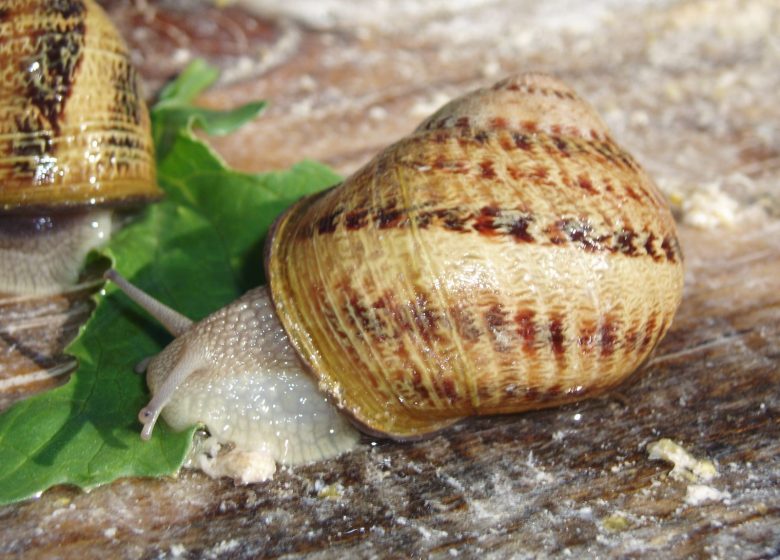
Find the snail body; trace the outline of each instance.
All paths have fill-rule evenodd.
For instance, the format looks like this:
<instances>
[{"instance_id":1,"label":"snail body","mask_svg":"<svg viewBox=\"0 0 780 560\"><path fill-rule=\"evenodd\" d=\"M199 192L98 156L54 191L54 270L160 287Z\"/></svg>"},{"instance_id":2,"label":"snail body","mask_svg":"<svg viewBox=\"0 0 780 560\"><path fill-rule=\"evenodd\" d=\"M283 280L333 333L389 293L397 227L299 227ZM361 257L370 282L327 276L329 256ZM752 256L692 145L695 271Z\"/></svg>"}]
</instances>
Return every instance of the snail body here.
<instances>
[{"instance_id":1,"label":"snail body","mask_svg":"<svg viewBox=\"0 0 780 560\"><path fill-rule=\"evenodd\" d=\"M4 3L0 18L0 224L0 292L21 293L53 293L76 280L85 254L110 235L112 209L159 198L148 112L139 90L139 82L125 43L104 12L93 0L18 0Z\"/></svg>"},{"instance_id":2,"label":"snail body","mask_svg":"<svg viewBox=\"0 0 780 560\"><path fill-rule=\"evenodd\" d=\"M147 379L155 397L140 415L147 438L160 412L175 428L204 422L212 436L219 436L220 427L257 419L274 407L265 390L235 397L238 407L218 405L220 421L211 420L210 392L229 383L251 366L232 367L236 357L250 347L261 354L283 356L284 368L265 363L263 375L284 379L293 368L309 376L314 393L298 400L327 399L363 432L403 440L425 437L471 415L511 413L557 405L593 396L619 384L643 362L668 329L681 298L683 274L674 221L659 191L633 158L616 145L596 113L569 88L551 77L533 74L514 77L451 102L335 188L299 201L276 221L266 248L267 288L259 288L200 323L181 328L181 337L148 364ZM323 458L350 447L357 439L335 418L325 431L330 435ZM253 338L224 315L281 324L271 337ZM239 447L265 453L270 444L242 441ZM292 430L284 434L277 448L294 447ZM294 353L270 350L288 341ZM272 457L278 461L296 463L282 452ZM275 310L249 314L251 308Z\"/></svg>"}]
</instances>

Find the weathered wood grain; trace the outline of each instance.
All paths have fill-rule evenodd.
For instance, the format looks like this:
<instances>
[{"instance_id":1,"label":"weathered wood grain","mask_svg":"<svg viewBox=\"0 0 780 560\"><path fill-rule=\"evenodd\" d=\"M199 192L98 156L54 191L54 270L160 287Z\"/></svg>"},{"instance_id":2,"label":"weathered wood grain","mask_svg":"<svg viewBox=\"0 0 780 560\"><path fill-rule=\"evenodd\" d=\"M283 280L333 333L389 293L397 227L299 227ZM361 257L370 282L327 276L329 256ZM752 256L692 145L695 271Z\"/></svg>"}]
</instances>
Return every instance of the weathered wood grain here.
<instances>
[{"instance_id":1,"label":"weathered wood grain","mask_svg":"<svg viewBox=\"0 0 780 560\"><path fill-rule=\"evenodd\" d=\"M555 71L595 104L619 139L632 149L676 203L686 261L686 295L671 331L638 376L609 396L557 409L514 416L470 420L427 441L407 445L367 439L359 451L336 460L283 471L271 482L243 487L187 471L174 480L123 480L88 493L57 487L36 500L0 509L0 555L11 557L313 557L572 557L767 558L780 556L780 132L778 104L780 7L769 1L674 1L652 9L641 2L602 11L593 7L567 18L581 4L560 0L545 11L528 2L497 0L416 13L371 27L338 11L334 20L257 18L244 15L239 6L218 14L215 32L198 35L180 21L181 3L134 4L108 3L134 47L151 91L193 54L205 54L236 73L203 101L215 107L264 96L274 103L267 116L217 146L235 166L259 170L286 165L304 156L325 160L347 173L377 149L405 133L441 101L500 74L533 68ZM714 459L721 475L705 484L723 493L719 499L692 506L685 500L689 483L668 478L669 464L647 459L646 444L662 437L674 438L696 456ZM84 308L70 300L52 307L51 315L67 315L69 327L42 334L32 331L28 345L38 361L53 360ZM0 332L31 324L47 313L0 304ZM243 53L273 52L284 33L292 37L272 64L237 71ZM687 225L698 212L714 217L715 227L700 231ZM716 217L724 199L737 203L732 216ZM211 4L190 8L192 17L216 14ZM17 362L3 353L0 363L7 370ZM180 52L160 60L153 52ZM700 209L696 196L710 192Z\"/></svg>"}]
</instances>

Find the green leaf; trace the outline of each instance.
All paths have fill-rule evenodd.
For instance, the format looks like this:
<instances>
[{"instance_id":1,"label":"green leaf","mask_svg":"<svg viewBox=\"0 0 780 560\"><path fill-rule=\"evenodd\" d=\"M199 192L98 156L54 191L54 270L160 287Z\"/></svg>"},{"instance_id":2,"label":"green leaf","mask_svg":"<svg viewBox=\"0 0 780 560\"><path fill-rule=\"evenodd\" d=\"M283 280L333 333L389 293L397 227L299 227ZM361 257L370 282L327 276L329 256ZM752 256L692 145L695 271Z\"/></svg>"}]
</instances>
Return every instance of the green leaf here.
<instances>
[{"instance_id":1,"label":"green leaf","mask_svg":"<svg viewBox=\"0 0 780 560\"><path fill-rule=\"evenodd\" d=\"M202 92L214 83L219 78L219 72L215 67L209 66L203 59L197 59L188 65L180 74L176 79L164 86L160 92L157 104L152 108L155 110L169 102L188 104L192 101Z\"/></svg>"},{"instance_id":2,"label":"green leaf","mask_svg":"<svg viewBox=\"0 0 780 560\"><path fill-rule=\"evenodd\" d=\"M207 218L216 230L232 243L226 248L229 264L233 269L242 291L263 282L262 253L266 233L276 217L294 201L307 194L338 182L339 177L328 168L318 163L304 161L285 171L261 175L251 175L226 169L221 161L211 154L210 147L182 132L178 137L169 157L160 163L160 183L181 204L188 204L209 209Z\"/></svg>"},{"instance_id":3,"label":"green leaf","mask_svg":"<svg viewBox=\"0 0 780 560\"><path fill-rule=\"evenodd\" d=\"M323 165L305 161L285 171L262 174L248 174L229 169L207 145L193 135L191 128L201 113L180 107L175 118L156 108L152 111L156 129L168 139L169 147L158 162L158 178L168 197L144 211L136 222L116 234L103 252L117 270L144 290L193 319L200 319L262 280L262 241L275 217L294 200L338 182L338 176ZM148 443L141 440L137 413L150 399L143 378L131 370L137 362L160 351L171 337L110 284L96 299L96 310L67 351L79 360L79 367L66 385L16 404L0 416L0 505L31 497L56 484L73 484L87 489L126 476L158 476L174 474L179 468L188 450L193 430L175 433L160 421ZM185 71L177 82L166 88L161 104L173 100L187 102L213 80L213 71L200 64Z\"/></svg>"},{"instance_id":4,"label":"green leaf","mask_svg":"<svg viewBox=\"0 0 780 560\"><path fill-rule=\"evenodd\" d=\"M158 102L151 110L153 124L152 133L158 160L166 157L179 132L184 130L189 131L195 127L201 128L207 135L222 135L230 133L259 115L267 104L263 101L251 102L231 110L219 111L198 107L192 104L193 99L217 79L218 71L199 59L185 69L178 79L163 88Z\"/></svg>"}]
</instances>

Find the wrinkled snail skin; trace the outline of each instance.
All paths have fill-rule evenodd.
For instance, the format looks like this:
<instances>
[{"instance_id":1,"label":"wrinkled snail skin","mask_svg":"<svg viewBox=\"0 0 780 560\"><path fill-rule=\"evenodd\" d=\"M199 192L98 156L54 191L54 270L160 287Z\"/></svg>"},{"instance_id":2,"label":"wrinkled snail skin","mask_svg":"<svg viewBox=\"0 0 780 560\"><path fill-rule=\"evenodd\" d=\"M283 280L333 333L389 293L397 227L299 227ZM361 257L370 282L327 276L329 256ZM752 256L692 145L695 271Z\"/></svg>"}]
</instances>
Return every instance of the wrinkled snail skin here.
<instances>
[{"instance_id":1,"label":"wrinkled snail skin","mask_svg":"<svg viewBox=\"0 0 780 560\"><path fill-rule=\"evenodd\" d=\"M266 246L267 289L259 288L190 328L151 362L146 376L155 398L140 415L148 437L159 413L175 428L202 422L216 438L229 425L234 432L222 440L262 454L275 448L274 461L296 463L283 450L299 447L291 427L275 442L254 439L261 430L247 419L265 417L273 424L277 406L302 419L306 438L316 440L316 421L304 419L310 402L331 402L364 432L402 440L424 437L471 415L512 413L557 405L593 396L619 384L641 364L668 330L681 298L684 271L674 221L658 189L632 157L616 145L596 113L570 89L552 77L532 74L514 77L451 102L335 188L299 201L277 220ZM329 416L327 448L334 454L349 448L358 439ZM287 378L309 379L307 392L273 401Z\"/></svg>"},{"instance_id":2,"label":"wrinkled snail skin","mask_svg":"<svg viewBox=\"0 0 780 560\"><path fill-rule=\"evenodd\" d=\"M159 198L148 111L139 91L138 79L125 44L103 10L93 0L65 0L59 1L9 0L0 11L0 205L0 293L53 293L76 281L86 253L110 236L112 208L135 205L144 201Z\"/></svg>"},{"instance_id":3,"label":"wrinkled snail skin","mask_svg":"<svg viewBox=\"0 0 780 560\"><path fill-rule=\"evenodd\" d=\"M273 475L276 463L295 465L333 457L354 447L360 438L346 418L329 402L296 354L279 322L265 285L250 291L237 300L198 322L194 323L140 291L111 269L105 276L120 287L128 296L158 319L176 338L162 352L145 363L147 383L154 397L138 416L143 425L142 438L149 439L160 414L170 426L178 430L197 424L204 425L210 434L210 440L229 445L233 450L214 457L198 456L196 462L201 469L214 476L227 475L245 482L265 480Z\"/></svg>"},{"instance_id":4,"label":"wrinkled snail skin","mask_svg":"<svg viewBox=\"0 0 780 560\"><path fill-rule=\"evenodd\" d=\"M348 422L317 388L315 380L306 372L277 319L265 287L258 287L195 325L150 362L146 379L155 398L164 399L176 385L181 385L162 413L170 426L179 431L197 423L206 425L211 436L238 448L283 464L301 464L334 456L353 447L359 438ZM153 400L149 417L140 414L142 422L148 422L160 409ZM171 382L176 375L186 376L185 383ZM146 437L151 435L151 424L147 424Z\"/></svg>"}]
</instances>

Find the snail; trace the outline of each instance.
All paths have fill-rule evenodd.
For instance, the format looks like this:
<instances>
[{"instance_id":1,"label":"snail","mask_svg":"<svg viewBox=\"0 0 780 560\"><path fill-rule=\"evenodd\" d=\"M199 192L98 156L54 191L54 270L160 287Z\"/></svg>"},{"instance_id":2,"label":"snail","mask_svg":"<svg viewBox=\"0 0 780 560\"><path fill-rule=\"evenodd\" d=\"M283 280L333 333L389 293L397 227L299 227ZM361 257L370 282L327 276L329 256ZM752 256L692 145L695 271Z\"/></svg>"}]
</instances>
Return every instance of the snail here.
<instances>
[{"instance_id":1,"label":"snail","mask_svg":"<svg viewBox=\"0 0 780 560\"><path fill-rule=\"evenodd\" d=\"M76 282L86 254L110 235L113 209L129 207L161 196L157 182L148 111L139 91L139 80L123 40L102 9L92 0L21 0L4 3L0 13L0 225L0 293L46 294L59 292Z\"/></svg>"},{"instance_id":2,"label":"snail","mask_svg":"<svg viewBox=\"0 0 780 560\"><path fill-rule=\"evenodd\" d=\"M257 288L197 324L151 299L113 272L108 275L178 337L147 365L147 382L154 396L139 416L147 439L160 413L175 430L202 423L220 443L229 443L242 459L264 465L254 479L271 476L275 462L294 464L333 456L353 446L358 439L351 425L368 434L406 441L429 436L468 416L511 413L554 406L597 395L617 385L638 368L667 331L682 297L683 267L674 221L660 192L632 156L616 145L604 124L590 106L559 80L539 73L515 76L450 102L339 185L303 199L278 218L267 240L265 262L268 286Z\"/></svg>"}]
</instances>

